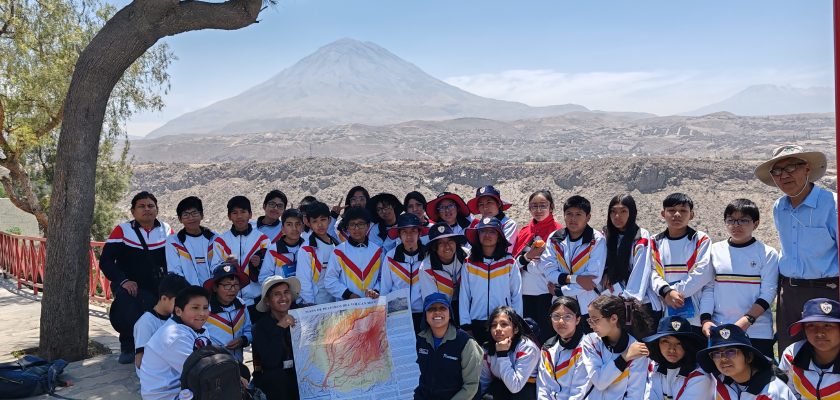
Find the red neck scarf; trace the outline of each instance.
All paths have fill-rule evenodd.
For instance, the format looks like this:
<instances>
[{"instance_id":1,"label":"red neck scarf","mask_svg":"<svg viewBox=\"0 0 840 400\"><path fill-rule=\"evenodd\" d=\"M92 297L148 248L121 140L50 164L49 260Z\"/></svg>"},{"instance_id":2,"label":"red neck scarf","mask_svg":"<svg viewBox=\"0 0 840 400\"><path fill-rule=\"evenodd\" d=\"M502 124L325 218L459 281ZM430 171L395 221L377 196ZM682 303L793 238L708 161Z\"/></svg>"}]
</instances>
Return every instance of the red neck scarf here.
<instances>
[{"instance_id":1,"label":"red neck scarf","mask_svg":"<svg viewBox=\"0 0 840 400\"><path fill-rule=\"evenodd\" d=\"M539 236L546 242L551 233L563 227L561 223L555 221L553 214L539 222L531 219L530 223L519 231L512 254L515 257L532 241L535 236Z\"/></svg>"}]
</instances>

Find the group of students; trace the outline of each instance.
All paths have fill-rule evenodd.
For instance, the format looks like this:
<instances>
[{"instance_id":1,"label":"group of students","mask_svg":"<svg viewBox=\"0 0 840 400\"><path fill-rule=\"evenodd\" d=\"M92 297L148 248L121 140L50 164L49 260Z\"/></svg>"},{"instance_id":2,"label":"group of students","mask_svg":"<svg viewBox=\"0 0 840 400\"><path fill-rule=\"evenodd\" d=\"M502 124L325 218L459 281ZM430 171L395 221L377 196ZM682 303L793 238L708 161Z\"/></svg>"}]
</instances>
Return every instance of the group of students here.
<instances>
[{"instance_id":1,"label":"group of students","mask_svg":"<svg viewBox=\"0 0 840 400\"><path fill-rule=\"evenodd\" d=\"M428 202L421 193L411 192L401 201L389 192L372 196L360 185L349 190L342 205L331 208L309 195L291 209L286 195L275 189L262 201L265 214L254 221L250 201L242 195L231 198L226 206L232 228L219 234L201 226L204 211L200 198L184 198L175 209L184 228L177 233L157 218L157 200L145 191L132 198L133 220L116 226L103 251L101 263L116 295L110 317L124 347L119 362L136 362L144 399L172 399L177 393L178 362L194 347L212 343L227 347L241 362L243 347L252 346L254 358L253 383L272 399L298 398L289 330L294 321L287 312L291 308L361 297L375 298L404 288L409 290L421 375L416 399L459 398L622 399L673 398L794 398L786 385L777 381L770 368L776 338L785 354L779 362L791 372L790 388L803 398L827 398L840 392L840 369L834 364L840 345L837 293L797 306L808 317L774 334L772 308L779 286L818 282L780 275L780 254L751 235L760 222L758 207L748 199L735 199L724 208L723 216L730 238L716 243L690 226L694 204L690 197L678 192L664 198L661 214L668 227L656 236L636 224L637 206L631 195L616 195L608 204L609 216L602 231L590 225L591 203L582 196L570 196L562 205L564 225L554 219L555 202L549 190L534 191L527 201L532 220L521 228L504 212L512 206L492 185L480 187L469 201L446 191ZM786 181L802 170L816 169L807 152L789 147L777 149L771 160L759 166L784 193L791 203L804 192ZM821 176L805 174L804 201L827 192L812 183ZM809 338L785 348L801 330ZM836 260L836 197L832 238ZM243 385L248 383L251 371L242 365ZM177 341L183 342L183 352L168 350ZM784 254L786 239L779 230ZM808 228L815 221L811 209Z\"/></svg>"}]
</instances>

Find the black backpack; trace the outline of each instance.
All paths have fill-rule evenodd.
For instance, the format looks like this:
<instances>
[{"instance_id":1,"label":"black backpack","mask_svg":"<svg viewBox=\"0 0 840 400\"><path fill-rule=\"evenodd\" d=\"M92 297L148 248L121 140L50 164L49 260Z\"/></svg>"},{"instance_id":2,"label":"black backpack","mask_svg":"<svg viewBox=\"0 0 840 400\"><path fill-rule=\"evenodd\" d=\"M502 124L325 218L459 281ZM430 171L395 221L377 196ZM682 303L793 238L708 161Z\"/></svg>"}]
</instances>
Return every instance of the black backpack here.
<instances>
[{"instance_id":1,"label":"black backpack","mask_svg":"<svg viewBox=\"0 0 840 400\"><path fill-rule=\"evenodd\" d=\"M35 356L27 355L17 361L0 364L0 399L6 399L23 398L47 393L52 394L58 386L65 386L65 382L59 378L67 364L64 360L60 359L50 362Z\"/></svg>"},{"instance_id":2,"label":"black backpack","mask_svg":"<svg viewBox=\"0 0 840 400\"><path fill-rule=\"evenodd\" d=\"M235 400L247 398L240 382L240 367L238 361L223 347L212 345L197 348L187 359L184 364L181 377L181 388L191 390L195 400Z\"/></svg>"}]
</instances>

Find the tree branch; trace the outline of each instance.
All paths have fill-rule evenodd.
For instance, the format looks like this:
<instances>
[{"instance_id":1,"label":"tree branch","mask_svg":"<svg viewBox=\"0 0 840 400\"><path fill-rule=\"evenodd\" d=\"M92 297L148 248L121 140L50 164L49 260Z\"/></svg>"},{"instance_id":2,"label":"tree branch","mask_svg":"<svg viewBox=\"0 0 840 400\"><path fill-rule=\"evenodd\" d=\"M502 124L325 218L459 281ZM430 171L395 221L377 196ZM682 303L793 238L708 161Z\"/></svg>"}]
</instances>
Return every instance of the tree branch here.
<instances>
[{"instance_id":1,"label":"tree branch","mask_svg":"<svg viewBox=\"0 0 840 400\"><path fill-rule=\"evenodd\" d=\"M164 14L162 19L157 23L158 33L162 36L170 36L189 31L207 29L236 30L250 25L256 22L262 6L262 0L230 0L223 3L211 3L200 1L192 1L180 2L171 10L175 12Z\"/></svg>"},{"instance_id":2,"label":"tree branch","mask_svg":"<svg viewBox=\"0 0 840 400\"><path fill-rule=\"evenodd\" d=\"M36 138L40 140L43 137L48 134L52 131L59 126L63 118L64 108L64 103L62 102L58 112L50 118L50 120L42 127L34 131Z\"/></svg>"}]
</instances>

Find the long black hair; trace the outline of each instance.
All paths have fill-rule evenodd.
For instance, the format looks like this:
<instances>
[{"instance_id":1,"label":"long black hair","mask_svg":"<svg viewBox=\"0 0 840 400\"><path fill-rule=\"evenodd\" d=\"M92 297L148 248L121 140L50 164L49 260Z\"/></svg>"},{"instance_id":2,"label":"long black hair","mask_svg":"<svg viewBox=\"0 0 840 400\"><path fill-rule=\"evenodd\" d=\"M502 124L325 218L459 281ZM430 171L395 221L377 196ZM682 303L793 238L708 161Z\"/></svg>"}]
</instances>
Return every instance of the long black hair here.
<instances>
[{"instance_id":1,"label":"long black hair","mask_svg":"<svg viewBox=\"0 0 840 400\"><path fill-rule=\"evenodd\" d=\"M441 270L443 264L440 258L437 254L437 249L442 239L438 239L433 241L428 244L428 258L431 265L432 269ZM456 259L462 263L465 261L468 256L467 252L463 248L461 244L456 240L456 250L454 255L455 259ZM455 240L454 237L449 239Z\"/></svg>"},{"instance_id":2,"label":"long black hair","mask_svg":"<svg viewBox=\"0 0 840 400\"><path fill-rule=\"evenodd\" d=\"M493 252L490 258L496 260L500 260L508 254L507 250L509 245L504 235L498 231L494 229L494 232L499 236ZM475 262L483 262L484 256L478 233L476 235L476 242L470 242L472 249L469 255L469 260Z\"/></svg>"},{"instance_id":3,"label":"long black hair","mask_svg":"<svg viewBox=\"0 0 840 400\"><path fill-rule=\"evenodd\" d=\"M628 282L630 274L630 261L635 239L639 229L636 223L637 213L637 207L634 198L629 195L616 195L610 201L607 212L608 213L606 234L607 238L607 256L605 268L605 272L611 284ZM612 207L619 204L628 208L629 212L629 217L622 233L614 224L610 216ZM620 235L623 235L620 244L618 240Z\"/></svg>"},{"instance_id":4,"label":"long black hair","mask_svg":"<svg viewBox=\"0 0 840 400\"><path fill-rule=\"evenodd\" d=\"M505 315L510 320L515 332L511 342L511 351L515 351L514 350L523 336L532 341L535 345L540 346L540 343L529 324L510 306L499 306L493 310L488 319L486 329L492 339L492 332L490 333L492 322L501 315ZM495 346L492 340L484 344L485 348L489 355L495 355L496 351Z\"/></svg>"}]
</instances>

